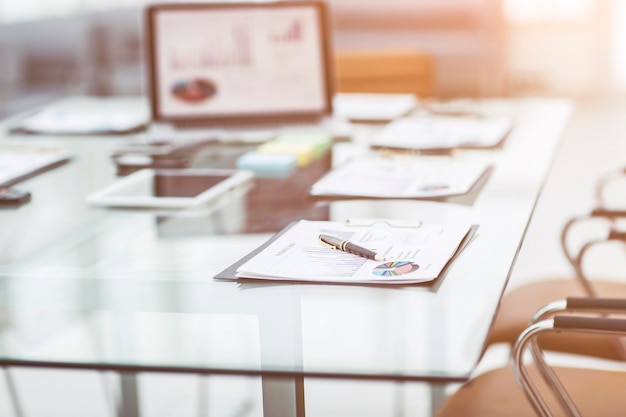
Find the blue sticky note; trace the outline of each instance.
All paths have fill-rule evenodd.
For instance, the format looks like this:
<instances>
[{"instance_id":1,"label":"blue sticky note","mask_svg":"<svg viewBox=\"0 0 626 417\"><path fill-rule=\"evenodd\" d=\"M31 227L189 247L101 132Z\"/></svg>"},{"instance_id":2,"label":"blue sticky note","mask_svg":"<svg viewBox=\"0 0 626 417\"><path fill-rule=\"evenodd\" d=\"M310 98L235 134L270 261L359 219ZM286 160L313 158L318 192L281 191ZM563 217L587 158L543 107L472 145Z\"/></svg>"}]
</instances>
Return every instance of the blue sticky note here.
<instances>
[{"instance_id":1,"label":"blue sticky note","mask_svg":"<svg viewBox=\"0 0 626 417\"><path fill-rule=\"evenodd\" d=\"M257 177L286 177L297 168L297 156L290 154L270 154L255 152L249 152L237 158L237 169L245 169L253 171Z\"/></svg>"}]
</instances>

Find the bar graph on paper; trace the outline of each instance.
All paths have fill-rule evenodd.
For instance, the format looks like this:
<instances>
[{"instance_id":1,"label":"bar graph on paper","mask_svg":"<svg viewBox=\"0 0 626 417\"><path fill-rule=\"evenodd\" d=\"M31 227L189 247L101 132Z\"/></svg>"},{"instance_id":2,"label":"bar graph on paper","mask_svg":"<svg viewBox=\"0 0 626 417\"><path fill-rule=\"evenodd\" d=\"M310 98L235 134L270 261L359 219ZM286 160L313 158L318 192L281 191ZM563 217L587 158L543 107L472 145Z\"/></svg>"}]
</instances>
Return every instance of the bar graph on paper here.
<instances>
[{"instance_id":1,"label":"bar graph on paper","mask_svg":"<svg viewBox=\"0 0 626 417\"><path fill-rule=\"evenodd\" d=\"M290 22L284 30L272 33L270 37L273 43L297 43L301 41L303 33L302 28L302 22L298 19L296 19Z\"/></svg>"},{"instance_id":2,"label":"bar graph on paper","mask_svg":"<svg viewBox=\"0 0 626 417\"><path fill-rule=\"evenodd\" d=\"M170 52L169 57L170 68L174 70L203 69L207 69L241 67L248 67L252 65L251 40L249 29L244 27L233 27L228 35L217 34L194 45L173 48Z\"/></svg>"}]
</instances>

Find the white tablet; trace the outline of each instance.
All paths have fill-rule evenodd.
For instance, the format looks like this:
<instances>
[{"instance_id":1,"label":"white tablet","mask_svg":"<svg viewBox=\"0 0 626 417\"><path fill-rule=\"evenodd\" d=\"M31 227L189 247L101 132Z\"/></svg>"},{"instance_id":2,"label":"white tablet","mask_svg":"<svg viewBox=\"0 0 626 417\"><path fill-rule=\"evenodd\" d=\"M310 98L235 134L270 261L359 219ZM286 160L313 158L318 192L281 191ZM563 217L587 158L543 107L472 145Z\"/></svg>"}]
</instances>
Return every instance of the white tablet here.
<instances>
[{"instance_id":1,"label":"white tablet","mask_svg":"<svg viewBox=\"0 0 626 417\"><path fill-rule=\"evenodd\" d=\"M297 120L316 121L332 116L332 99L334 86L331 23L328 7L323 0L277 1L250 1L170 2L149 5L145 8L146 54L152 119L157 122L177 124L225 125L246 122L278 123Z\"/></svg>"},{"instance_id":2,"label":"white tablet","mask_svg":"<svg viewBox=\"0 0 626 417\"><path fill-rule=\"evenodd\" d=\"M214 202L221 196L231 191L245 188L245 186L250 185L254 177L252 171L242 170L212 169L177 169L173 170L161 169L141 169L86 197L87 203L97 206L127 208L191 209L204 207Z\"/></svg>"}]
</instances>

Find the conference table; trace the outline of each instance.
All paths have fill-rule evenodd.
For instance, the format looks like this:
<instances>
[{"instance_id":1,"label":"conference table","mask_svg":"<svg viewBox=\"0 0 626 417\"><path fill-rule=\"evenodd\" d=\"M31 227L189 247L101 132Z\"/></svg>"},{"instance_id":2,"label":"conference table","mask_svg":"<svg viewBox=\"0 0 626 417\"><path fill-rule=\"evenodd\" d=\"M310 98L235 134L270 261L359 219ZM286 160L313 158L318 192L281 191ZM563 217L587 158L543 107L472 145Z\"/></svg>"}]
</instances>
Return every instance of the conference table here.
<instances>
[{"instance_id":1,"label":"conference table","mask_svg":"<svg viewBox=\"0 0 626 417\"><path fill-rule=\"evenodd\" d=\"M478 99L475 105L487 114L512 116L514 128L499 148L455 151L453 157L490 162L491 170L479 186L466 195L440 200L310 198L307 186L340 160L374 153L362 139L375 126L361 126L353 141L335 143L331 152L310 169L285 178L257 179L250 193L237 194L199 214L142 209L118 209L88 205L85 197L117 180L119 172L110 155L125 142L146 133L117 136L15 135L3 129L0 145L61 146L72 155L68 163L14 185L31 193L32 201L19 207L0 209L0 364L4 367L32 367L113 371L121 374L124 402L119 415L140 415L136 398L136 375L145 372L262 377L264 416L304 416L304 378L425 382L433 385L468 381L483 353L487 336L572 109L569 100L535 99ZM441 277L432 283L413 285L342 285L289 282L224 281L213 278L292 221L304 218L315 220L388 219L441 223L470 222L479 226L476 235ZM208 146L195 166L221 168L250 146L221 144Z\"/></svg>"}]
</instances>

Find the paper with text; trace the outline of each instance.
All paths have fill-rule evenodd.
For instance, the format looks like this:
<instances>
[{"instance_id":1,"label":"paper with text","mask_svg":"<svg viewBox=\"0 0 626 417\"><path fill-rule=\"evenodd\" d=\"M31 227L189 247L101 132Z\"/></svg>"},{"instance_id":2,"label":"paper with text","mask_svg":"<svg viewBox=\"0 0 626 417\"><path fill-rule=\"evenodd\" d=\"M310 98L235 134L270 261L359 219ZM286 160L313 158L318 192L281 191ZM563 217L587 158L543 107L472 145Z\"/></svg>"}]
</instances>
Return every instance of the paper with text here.
<instances>
[{"instance_id":1,"label":"paper with text","mask_svg":"<svg viewBox=\"0 0 626 417\"><path fill-rule=\"evenodd\" d=\"M394 227L384 224L377 224L366 227L347 226L338 222L301 220L280 235L258 254L239 267L236 274L236 278L353 283L416 283L434 280L440 275L446 265L455 254L471 229L471 225L467 224L439 225L435 224L424 224L419 227ZM382 262L368 259L323 246L318 239L319 234L327 234L349 240L358 245L375 251L385 257L386 261Z\"/></svg>"},{"instance_id":2,"label":"paper with text","mask_svg":"<svg viewBox=\"0 0 626 417\"><path fill-rule=\"evenodd\" d=\"M53 146L0 146L0 188L7 187L31 177L37 174L60 165L68 161L71 156L64 148Z\"/></svg>"},{"instance_id":3,"label":"paper with text","mask_svg":"<svg viewBox=\"0 0 626 417\"><path fill-rule=\"evenodd\" d=\"M424 150L433 149L476 148L489 148L497 146L506 136L512 128L512 121L507 118L479 118L461 117L423 116L421 117L409 117L396 120L387 125L377 134L371 138L370 145L378 147L387 147L391 148Z\"/></svg>"},{"instance_id":4,"label":"paper with text","mask_svg":"<svg viewBox=\"0 0 626 417\"><path fill-rule=\"evenodd\" d=\"M344 196L382 198L430 198L455 195L461 195L467 193L489 167L486 162L470 161L446 157L392 158L384 158L380 157L353 161L341 167L335 168L313 185L310 191L310 195L323 196Z\"/></svg>"}]
</instances>

